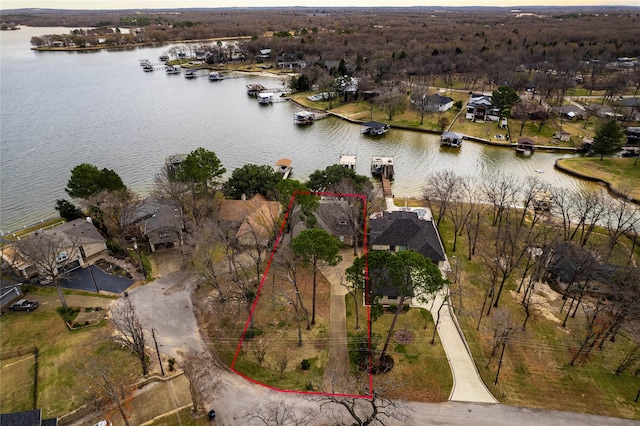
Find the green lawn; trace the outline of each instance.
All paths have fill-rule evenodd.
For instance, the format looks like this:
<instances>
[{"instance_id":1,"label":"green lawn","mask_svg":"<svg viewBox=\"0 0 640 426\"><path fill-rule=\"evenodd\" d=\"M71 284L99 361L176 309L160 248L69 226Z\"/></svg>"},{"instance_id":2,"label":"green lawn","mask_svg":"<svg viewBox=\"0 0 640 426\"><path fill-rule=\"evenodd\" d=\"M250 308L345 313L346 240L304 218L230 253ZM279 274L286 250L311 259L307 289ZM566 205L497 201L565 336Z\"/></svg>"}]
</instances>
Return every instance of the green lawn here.
<instances>
[{"instance_id":1,"label":"green lawn","mask_svg":"<svg viewBox=\"0 0 640 426\"><path fill-rule=\"evenodd\" d=\"M391 394L395 398L425 402L439 402L447 400L453 385L453 379L447 359L442 346L437 338L434 345L430 343L433 331L434 323L430 313L425 310L411 307L408 312L401 313L396 324L395 331L408 332L411 337L409 342L399 342L394 339L390 345L388 353L394 360L393 370L382 377L374 377L374 382L390 377L391 381L403 384ZM391 312L387 312L372 324L373 345L380 351L383 346L393 316ZM347 314L347 330L350 340L359 332L355 328L355 307L352 295L345 295ZM362 295L358 294L360 332L367 332L367 313L362 304Z\"/></svg>"},{"instance_id":2,"label":"green lawn","mask_svg":"<svg viewBox=\"0 0 640 426\"><path fill-rule=\"evenodd\" d=\"M628 194L636 200L640 200L640 162L636 162L635 158L604 158L600 161L600 157L583 157L579 158L558 159L558 164L567 169L581 175L601 180L609 184L616 192Z\"/></svg>"},{"instance_id":3,"label":"green lawn","mask_svg":"<svg viewBox=\"0 0 640 426\"><path fill-rule=\"evenodd\" d=\"M0 338L2 377L3 386L0 391L0 397L3 412L12 412L33 408L33 374L35 370L33 348L38 347L38 373L37 406L42 408L44 417L60 416L77 408L85 402L86 388L82 382L87 379L80 373L82 364L92 352L110 348L108 334L109 329L103 321L101 325L72 331L68 329L62 317L53 309L48 309L42 301L48 298L50 305L59 306L55 292L52 288L36 287L39 291L30 293L31 297L35 294L41 305L37 310L28 313L20 312L9 312L0 318ZM137 371L139 367L128 353L111 348L108 352L110 357L122 357L122 370L127 374ZM27 354L15 356L17 350L31 351L31 355ZM96 296L94 306L101 304L104 299ZM7 383L21 384L17 387L3 385ZM68 295L70 303L74 299L74 295Z\"/></svg>"}]
</instances>

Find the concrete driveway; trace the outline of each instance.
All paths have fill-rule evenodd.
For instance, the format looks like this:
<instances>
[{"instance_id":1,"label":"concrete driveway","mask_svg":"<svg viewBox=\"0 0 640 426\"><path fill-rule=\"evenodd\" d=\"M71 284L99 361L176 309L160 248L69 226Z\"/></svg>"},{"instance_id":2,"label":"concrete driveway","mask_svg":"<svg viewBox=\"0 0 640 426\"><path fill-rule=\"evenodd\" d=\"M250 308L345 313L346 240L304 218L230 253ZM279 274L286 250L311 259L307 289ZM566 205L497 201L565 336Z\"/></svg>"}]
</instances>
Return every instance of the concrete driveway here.
<instances>
[{"instance_id":1,"label":"concrete driveway","mask_svg":"<svg viewBox=\"0 0 640 426\"><path fill-rule=\"evenodd\" d=\"M160 352L181 360L180 352L186 352L189 348L204 352L205 346L201 338L198 325L193 310L193 305L191 301L191 293L196 283L196 276L187 272L174 272L164 277L136 288L128 292L128 297L132 299L137 317L146 329L147 345L153 347L150 329L154 329Z\"/></svg>"},{"instance_id":2,"label":"concrete driveway","mask_svg":"<svg viewBox=\"0 0 640 426\"><path fill-rule=\"evenodd\" d=\"M93 292L104 291L119 294L128 289L134 282L134 280L114 276L106 273L94 265L84 268L80 268L73 271L66 277L62 280L61 284L63 288Z\"/></svg>"}]
</instances>

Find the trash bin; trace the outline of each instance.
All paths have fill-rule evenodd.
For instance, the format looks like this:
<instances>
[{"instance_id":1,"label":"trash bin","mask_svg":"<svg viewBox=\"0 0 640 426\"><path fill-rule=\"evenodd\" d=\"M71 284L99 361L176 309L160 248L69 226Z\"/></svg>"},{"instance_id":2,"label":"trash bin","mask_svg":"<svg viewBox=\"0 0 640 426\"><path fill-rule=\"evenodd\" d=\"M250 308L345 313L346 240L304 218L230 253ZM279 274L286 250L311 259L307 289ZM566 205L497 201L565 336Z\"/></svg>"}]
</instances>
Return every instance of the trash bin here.
<instances>
[{"instance_id":1,"label":"trash bin","mask_svg":"<svg viewBox=\"0 0 640 426\"><path fill-rule=\"evenodd\" d=\"M216 414L215 410L211 409L208 413L208 416L209 420L214 420L216 416Z\"/></svg>"}]
</instances>

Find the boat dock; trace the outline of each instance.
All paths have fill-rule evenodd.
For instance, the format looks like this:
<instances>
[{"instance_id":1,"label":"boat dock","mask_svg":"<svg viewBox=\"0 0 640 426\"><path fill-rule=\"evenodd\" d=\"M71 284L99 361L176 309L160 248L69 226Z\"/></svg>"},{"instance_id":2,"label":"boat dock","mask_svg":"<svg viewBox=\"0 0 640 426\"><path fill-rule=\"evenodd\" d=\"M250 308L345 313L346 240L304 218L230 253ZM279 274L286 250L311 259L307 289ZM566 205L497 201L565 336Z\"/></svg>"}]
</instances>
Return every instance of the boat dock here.
<instances>
[{"instance_id":1,"label":"boat dock","mask_svg":"<svg viewBox=\"0 0 640 426\"><path fill-rule=\"evenodd\" d=\"M291 160L287 158L280 158L276 163L274 169L275 172L282 174L282 178L283 180L288 178L292 170L292 160Z\"/></svg>"},{"instance_id":2,"label":"boat dock","mask_svg":"<svg viewBox=\"0 0 640 426\"><path fill-rule=\"evenodd\" d=\"M392 198L393 196L391 189L391 184L390 180L386 176L382 176L381 179L382 179L383 193L384 198Z\"/></svg>"},{"instance_id":3,"label":"boat dock","mask_svg":"<svg viewBox=\"0 0 640 426\"><path fill-rule=\"evenodd\" d=\"M393 180L395 175L394 164L394 157L372 157L371 170L372 175L376 176L380 176L382 181L384 197L388 198L393 196L391 189L391 180Z\"/></svg>"},{"instance_id":4,"label":"boat dock","mask_svg":"<svg viewBox=\"0 0 640 426\"><path fill-rule=\"evenodd\" d=\"M357 161L356 155L341 155L340 157L339 164L351 170L355 171L356 167L356 159Z\"/></svg>"}]
</instances>

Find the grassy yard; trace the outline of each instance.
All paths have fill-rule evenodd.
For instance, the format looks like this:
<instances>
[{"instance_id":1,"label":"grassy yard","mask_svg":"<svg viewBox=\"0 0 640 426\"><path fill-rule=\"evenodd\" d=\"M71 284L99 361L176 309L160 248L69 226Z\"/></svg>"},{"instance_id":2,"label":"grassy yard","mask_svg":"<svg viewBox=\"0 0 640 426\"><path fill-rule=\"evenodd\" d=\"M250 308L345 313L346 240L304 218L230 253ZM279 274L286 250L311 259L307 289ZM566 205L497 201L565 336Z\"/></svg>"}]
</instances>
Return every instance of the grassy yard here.
<instances>
[{"instance_id":1,"label":"grassy yard","mask_svg":"<svg viewBox=\"0 0 640 426\"><path fill-rule=\"evenodd\" d=\"M60 416L73 410L85 403L86 387L82 384L86 379L81 373L82 365L89 355L95 352L108 350L110 357L121 357L123 372L137 372L138 366L129 354L119 350L111 350L107 334L109 330L104 321L97 326L89 327L71 331L54 308L60 305L54 290L50 288L36 287L39 291L31 291L28 297L40 301L40 307L36 310L28 313L12 312L2 316L0 323L1 368L3 385L0 391L0 398L3 412L11 412L34 408L34 383L35 359L32 349L37 346L38 354L37 407L42 407L44 417ZM103 304L105 299L96 297L68 294L67 298L70 306L97 306Z\"/></svg>"},{"instance_id":2,"label":"grassy yard","mask_svg":"<svg viewBox=\"0 0 640 426\"><path fill-rule=\"evenodd\" d=\"M344 103L339 99L333 99L331 103L327 101L312 102L306 98L312 92L301 92L291 96L294 101L306 107L319 110L328 110L334 113L352 120L361 121L375 120L410 129L439 132L441 129L437 121L444 116L449 124L445 129L497 143L501 142L510 146L509 140L497 138L499 136L506 138L508 131L499 127L499 122L476 123L464 119L464 112L453 108L443 113L425 113L422 118L420 112L409 105L409 99L407 95L406 106L403 111L399 112L390 121L386 112L377 105L364 101ZM597 118L592 117L585 128L583 122L560 121L556 119L549 119L540 127L540 121L525 121L513 118L509 119L511 137L514 142L520 137L528 137L533 139L537 145L557 147L574 147L581 144L581 138L593 136L594 128L599 123ZM447 92L442 94L466 105L469 94L462 92ZM571 141L563 142L553 138L555 131L563 130L572 134Z\"/></svg>"},{"instance_id":3,"label":"grassy yard","mask_svg":"<svg viewBox=\"0 0 640 426\"><path fill-rule=\"evenodd\" d=\"M407 312L400 313L395 328L394 337L390 345L388 353L394 360L394 366L391 372L374 377L374 385L383 381L400 385L389 394L392 398L424 402L441 402L447 400L453 385L453 379L447 359L442 346L436 337L435 344L430 344L434 327L434 322L429 311L411 307ZM383 347L393 315L388 310L372 324L372 346L376 348L378 353ZM353 339L359 331L355 329L355 307L352 295L346 295L347 323L347 329L349 340ZM366 322L367 314L362 304L362 296L360 291L358 295L360 332L366 331Z\"/></svg>"},{"instance_id":4,"label":"grassy yard","mask_svg":"<svg viewBox=\"0 0 640 426\"><path fill-rule=\"evenodd\" d=\"M623 193L627 193L636 200L640 200L640 166L634 158L605 158L601 161L599 157L583 157L581 158L562 159L558 160L558 164L567 169L576 173L589 177L596 178L608 183L616 192Z\"/></svg>"},{"instance_id":5,"label":"grassy yard","mask_svg":"<svg viewBox=\"0 0 640 426\"><path fill-rule=\"evenodd\" d=\"M479 330L477 328L488 279L477 254L470 263L465 255L467 247L465 238L458 239L458 252L448 252L449 259L456 254L461 272L462 304L460 308L458 285L452 284L452 301L481 376L492 393L503 403L528 407L572 411L635 419L640 419L640 405L634 401L640 384L633 372L626 372L618 376L613 373L631 343L623 333L613 342L607 341L603 350L595 350L588 363L571 366L569 362L581 336L585 321L584 315L580 309L575 318L569 318L566 327L562 327L567 308L561 311L563 301L561 295L551 290L547 284L538 283L533 297L535 313L523 330L524 313L520 302L523 294L516 292L523 271L516 270L508 281L497 308L493 308L490 315L482 314ZM497 386L496 381L499 354L490 362L490 355L495 332L500 323L508 324L512 329L505 351ZM445 247L450 249L453 239L452 230L447 221L443 221L440 230Z\"/></svg>"}]
</instances>

